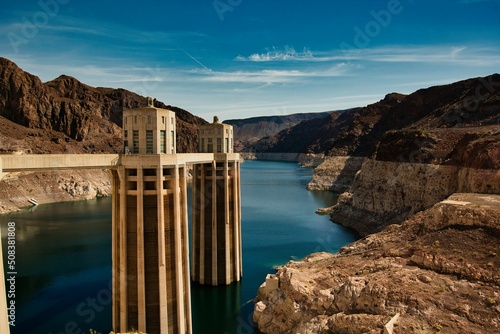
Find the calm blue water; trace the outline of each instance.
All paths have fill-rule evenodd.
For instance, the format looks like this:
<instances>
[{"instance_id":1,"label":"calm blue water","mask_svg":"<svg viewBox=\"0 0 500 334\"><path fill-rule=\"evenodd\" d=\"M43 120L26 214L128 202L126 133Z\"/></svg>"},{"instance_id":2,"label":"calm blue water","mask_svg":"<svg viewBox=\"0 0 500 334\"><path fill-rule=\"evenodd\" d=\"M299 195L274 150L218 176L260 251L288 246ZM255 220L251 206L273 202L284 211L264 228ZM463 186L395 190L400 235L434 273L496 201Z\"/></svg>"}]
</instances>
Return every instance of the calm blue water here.
<instances>
[{"instance_id":1,"label":"calm blue water","mask_svg":"<svg viewBox=\"0 0 500 334\"><path fill-rule=\"evenodd\" d=\"M17 239L16 258L16 326L11 328L11 334L32 334L88 333L91 327L107 334L111 329L110 282L111 278L111 202L109 198L89 201L41 205L32 211L24 211L0 217L5 255L7 221L16 222ZM192 286L193 328L195 334L241 334L254 333L251 317L253 306L252 300L267 273L275 272L272 267L317 251L336 252L342 246L355 240L356 236L348 230L330 222L327 216L319 216L314 213L317 208L331 205L335 200L334 194L326 192L310 192L304 189L311 177L312 170L300 168L295 163L247 161L242 165L242 202L243 280L228 287L205 287L197 285Z\"/></svg>"}]
</instances>

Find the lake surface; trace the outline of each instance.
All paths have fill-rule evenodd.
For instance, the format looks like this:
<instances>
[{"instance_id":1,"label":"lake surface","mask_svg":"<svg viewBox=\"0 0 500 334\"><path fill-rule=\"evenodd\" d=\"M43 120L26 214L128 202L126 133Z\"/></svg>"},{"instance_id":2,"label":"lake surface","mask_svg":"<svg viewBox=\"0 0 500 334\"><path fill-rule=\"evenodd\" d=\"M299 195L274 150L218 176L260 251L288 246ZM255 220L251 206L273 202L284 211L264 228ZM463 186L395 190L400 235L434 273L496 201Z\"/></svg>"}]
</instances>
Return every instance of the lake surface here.
<instances>
[{"instance_id":1,"label":"lake surface","mask_svg":"<svg viewBox=\"0 0 500 334\"><path fill-rule=\"evenodd\" d=\"M23 211L0 217L5 259L7 224L10 220L16 223L16 326L11 328L11 334L32 334L88 333L91 328L106 334L111 330L110 282L111 278L111 199L104 198L90 201L72 202L41 205L30 211ZM192 284L193 330L195 334L240 334L255 333L251 319L253 308L252 300L266 275L274 272L273 267L318 251L337 252L339 248L355 240L356 235L344 228L329 221L329 217L314 214L317 208L331 205L335 200L335 195L328 192L311 192L304 189L312 176L312 170L298 167L295 163L277 162L247 161L241 165L242 201L243 281L225 287L208 287Z\"/></svg>"}]
</instances>

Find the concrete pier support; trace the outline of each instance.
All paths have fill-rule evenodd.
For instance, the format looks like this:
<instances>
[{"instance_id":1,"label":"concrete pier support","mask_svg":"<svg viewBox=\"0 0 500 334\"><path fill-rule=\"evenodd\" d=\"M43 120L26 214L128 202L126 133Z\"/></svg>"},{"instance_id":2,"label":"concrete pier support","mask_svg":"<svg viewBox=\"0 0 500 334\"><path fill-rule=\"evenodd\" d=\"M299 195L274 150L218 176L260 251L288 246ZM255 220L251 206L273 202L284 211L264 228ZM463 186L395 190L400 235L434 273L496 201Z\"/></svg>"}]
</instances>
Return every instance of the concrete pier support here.
<instances>
[{"instance_id":1,"label":"concrete pier support","mask_svg":"<svg viewBox=\"0 0 500 334\"><path fill-rule=\"evenodd\" d=\"M164 165L161 155L124 155L118 169L112 171L113 197L112 257L113 261L113 331L124 332L132 328L151 334L181 334L192 333L189 271L186 169L184 164Z\"/></svg>"},{"instance_id":2,"label":"concrete pier support","mask_svg":"<svg viewBox=\"0 0 500 334\"><path fill-rule=\"evenodd\" d=\"M226 154L215 154L215 160L211 163L194 165L193 180L192 225L193 230L192 255L192 271L191 276L193 281L208 285L227 285L241 279L242 275L241 221L240 186L240 160L230 160Z\"/></svg>"}]
</instances>

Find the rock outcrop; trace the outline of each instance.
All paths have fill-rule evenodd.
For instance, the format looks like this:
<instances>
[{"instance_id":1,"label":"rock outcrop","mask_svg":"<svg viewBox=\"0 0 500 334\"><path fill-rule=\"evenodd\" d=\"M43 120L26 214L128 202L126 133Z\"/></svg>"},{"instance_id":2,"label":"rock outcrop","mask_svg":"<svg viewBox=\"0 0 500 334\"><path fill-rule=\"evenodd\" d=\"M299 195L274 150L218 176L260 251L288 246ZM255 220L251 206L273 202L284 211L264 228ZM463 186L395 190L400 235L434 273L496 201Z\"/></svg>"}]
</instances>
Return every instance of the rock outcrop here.
<instances>
[{"instance_id":1,"label":"rock outcrop","mask_svg":"<svg viewBox=\"0 0 500 334\"><path fill-rule=\"evenodd\" d=\"M500 194L500 128L495 126L476 128L430 130L425 136L426 140L401 131L387 134L379 146L375 158L365 161L355 178L349 190L339 196L337 204L332 208L332 220L354 229L362 235L380 231L388 225L402 222L418 212L426 209L456 192L470 192Z\"/></svg>"},{"instance_id":2,"label":"rock outcrop","mask_svg":"<svg viewBox=\"0 0 500 334\"><path fill-rule=\"evenodd\" d=\"M396 323L394 333L496 333L500 331L500 281L498 245L500 241L500 196L485 194L456 194L425 211L419 213L401 225L392 225L382 232L371 235L341 249L339 254L316 253L300 261L292 261L283 266L260 287L254 310L254 321L262 333L382 333L385 325L397 314L401 315Z\"/></svg>"},{"instance_id":3,"label":"rock outcrop","mask_svg":"<svg viewBox=\"0 0 500 334\"><path fill-rule=\"evenodd\" d=\"M109 172L105 170L82 170L80 171L66 171L35 173L11 173L4 177L1 182L0 197L0 214L15 211L32 205L28 201L31 197L40 204L67 201L92 199L96 197L107 196L111 195L112 189Z\"/></svg>"},{"instance_id":4,"label":"rock outcrop","mask_svg":"<svg viewBox=\"0 0 500 334\"><path fill-rule=\"evenodd\" d=\"M307 187L308 190L324 190L341 193L348 190L353 183L356 173L360 170L363 163L368 160L367 158L350 156L336 156L334 157L326 157L322 163L314 169L312 178Z\"/></svg>"}]
</instances>

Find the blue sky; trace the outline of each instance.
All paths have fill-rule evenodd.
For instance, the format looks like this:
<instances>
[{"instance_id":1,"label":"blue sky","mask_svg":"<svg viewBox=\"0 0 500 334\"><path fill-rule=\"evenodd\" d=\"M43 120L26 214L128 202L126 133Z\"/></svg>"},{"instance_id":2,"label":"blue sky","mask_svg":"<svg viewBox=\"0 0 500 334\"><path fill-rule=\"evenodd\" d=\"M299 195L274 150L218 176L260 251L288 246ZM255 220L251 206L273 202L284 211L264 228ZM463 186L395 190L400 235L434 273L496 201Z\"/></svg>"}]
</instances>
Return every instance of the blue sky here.
<instances>
[{"instance_id":1,"label":"blue sky","mask_svg":"<svg viewBox=\"0 0 500 334\"><path fill-rule=\"evenodd\" d=\"M23 69L38 76L45 82L64 74L70 75L89 85L127 89L185 109L208 120L217 115L222 119L346 109L375 102L390 92L410 93L420 88L500 72L500 0L368 0L364 1L330 0L305 1L293 0L125 0L118 1L74 0L6 1L0 10L0 56L13 60Z\"/></svg>"}]
</instances>

